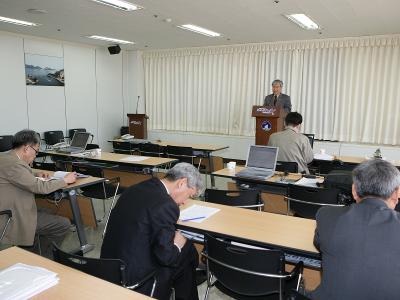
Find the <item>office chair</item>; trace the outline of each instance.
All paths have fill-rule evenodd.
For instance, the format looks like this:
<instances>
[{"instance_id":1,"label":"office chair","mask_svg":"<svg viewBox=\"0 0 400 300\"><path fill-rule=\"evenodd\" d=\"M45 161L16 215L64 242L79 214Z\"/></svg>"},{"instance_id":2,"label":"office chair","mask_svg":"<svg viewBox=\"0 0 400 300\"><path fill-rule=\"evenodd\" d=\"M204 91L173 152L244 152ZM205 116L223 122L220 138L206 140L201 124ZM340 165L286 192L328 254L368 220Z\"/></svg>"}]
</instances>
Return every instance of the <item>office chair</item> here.
<instances>
[{"instance_id":1,"label":"office chair","mask_svg":"<svg viewBox=\"0 0 400 300\"><path fill-rule=\"evenodd\" d=\"M1 242L6 232L10 222L12 218L12 211L10 210L4 210L0 211L0 216L2 220L4 215L6 218L5 224L1 233L0 238L0 242Z\"/></svg>"},{"instance_id":2,"label":"office chair","mask_svg":"<svg viewBox=\"0 0 400 300\"><path fill-rule=\"evenodd\" d=\"M113 141L113 151L114 153L125 154L131 155L133 151L132 144L129 142L121 142Z\"/></svg>"},{"instance_id":3,"label":"office chair","mask_svg":"<svg viewBox=\"0 0 400 300\"><path fill-rule=\"evenodd\" d=\"M63 131L48 131L44 132L44 139L47 146L51 146L64 140L64 136Z\"/></svg>"},{"instance_id":4,"label":"office chair","mask_svg":"<svg viewBox=\"0 0 400 300\"><path fill-rule=\"evenodd\" d=\"M142 143L137 145L140 155L146 156L157 157L162 157L164 152L164 148L161 146L157 144L149 143Z\"/></svg>"},{"instance_id":5,"label":"office chair","mask_svg":"<svg viewBox=\"0 0 400 300\"><path fill-rule=\"evenodd\" d=\"M278 171L283 172L294 173L298 173L298 164L297 162L293 162L277 161L276 168L275 170Z\"/></svg>"},{"instance_id":6,"label":"office chair","mask_svg":"<svg viewBox=\"0 0 400 300\"><path fill-rule=\"evenodd\" d=\"M340 190L336 188L317 188L299 185L289 184L288 187L288 194L285 198L288 204L287 207L287 215L291 210L295 216L311 219L315 219L315 216L319 208L326 206L336 206L334 207L345 206L338 203L338 197Z\"/></svg>"},{"instance_id":7,"label":"office chair","mask_svg":"<svg viewBox=\"0 0 400 300\"><path fill-rule=\"evenodd\" d=\"M227 190L205 189L204 200L208 202L225 205L262 211L264 204L261 198L261 192L258 190Z\"/></svg>"},{"instance_id":8,"label":"office chair","mask_svg":"<svg viewBox=\"0 0 400 300\"><path fill-rule=\"evenodd\" d=\"M34 161L33 162L33 168L38 169L52 171L57 171L57 167L55 163L42 162Z\"/></svg>"},{"instance_id":9,"label":"office chair","mask_svg":"<svg viewBox=\"0 0 400 300\"><path fill-rule=\"evenodd\" d=\"M119 176L114 178L108 179L104 182L84 187L81 188L81 195L88 198L95 199L99 199L103 200L103 217L99 221L104 220L106 214L105 201L112 198L112 202L111 206L112 208L115 201L117 195L119 195L123 192L123 188L120 188L120 180ZM88 164L73 164L72 167L73 171L84 174L101 178L105 178L104 173L102 168Z\"/></svg>"},{"instance_id":10,"label":"office chair","mask_svg":"<svg viewBox=\"0 0 400 300\"><path fill-rule=\"evenodd\" d=\"M289 274L285 270L285 257L283 252L279 250L263 249L236 245L230 241L217 238L209 235L205 235L205 249L202 255L206 258L207 278L207 288L204 299L208 299L210 289L214 286L222 292L235 299L276 299L283 300L286 294L293 289L298 290L302 281L303 266L303 262L297 263L294 269Z\"/></svg>"},{"instance_id":11,"label":"office chair","mask_svg":"<svg viewBox=\"0 0 400 300\"><path fill-rule=\"evenodd\" d=\"M8 151L12 149L12 142L13 136L11 135L2 135L4 136L0 136L0 152L3 152Z\"/></svg>"},{"instance_id":12,"label":"office chair","mask_svg":"<svg viewBox=\"0 0 400 300\"><path fill-rule=\"evenodd\" d=\"M86 146L85 150L89 150L98 149L100 148L98 144L96 144L88 143Z\"/></svg>"},{"instance_id":13,"label":"office chair","mask_svg":"<svg viewBox=\"0 0 400 300\"><path fill-rule=\"evenodd\" d=\"M127 274L126 265L122 260L118 259L90 258L84 257L80 255L72 254L63 251L53 242L53 255L55 261L69 267L76 269L93 276L124 287L131 290L137 289L150 280L154 280L150 294L152 298L156 285L156 271L152 271L139 281L129 286L127 284Z\"/></svg>"},{"instance_id":14,"label":"office chair","mask_svg":"<svg viewBox=\"0 0 400 300\"><path fill-rule=\"evenodd\" d=\"M127 134L129 134L129 127L127 126L122 126L120 129L120 136Z\"/></svg>"},{"instance_id":15,"label":"office chair","mask_svg":"<svg viewBox=\"0 0 400 300\"><path fill-rule=\"evenodd\" d=\"M316 163L318 170L318 174L321 175L325 175L329 173L334 170L348 171L352 171L358 164L354 163L347 163L337 159L336 159L332 161L317 161Z\"/></svg>"},{"instance_id":16,"label":"office chair","mask_svg":"<svg viewBox=\"0 0 400 300\"><path fill-rule=\"evenodd\" d=\"M308 134L304 133L303 135L305 135L309 140L311 147L312 148L313 148L315 136L315 134Z\"/></svg>"},{"instance_id":17,"label":"office chair","mask_svg":"<svg viewBox=\"0 0 400 300\"><path fill-rule=\"evenodd\" d=\"M77 128L75 129L69 129L68 133L68 137L71 139L72 139L76 131L77 132L86 132L86 129L84 128Z\"/></svg>"}]
</instances>

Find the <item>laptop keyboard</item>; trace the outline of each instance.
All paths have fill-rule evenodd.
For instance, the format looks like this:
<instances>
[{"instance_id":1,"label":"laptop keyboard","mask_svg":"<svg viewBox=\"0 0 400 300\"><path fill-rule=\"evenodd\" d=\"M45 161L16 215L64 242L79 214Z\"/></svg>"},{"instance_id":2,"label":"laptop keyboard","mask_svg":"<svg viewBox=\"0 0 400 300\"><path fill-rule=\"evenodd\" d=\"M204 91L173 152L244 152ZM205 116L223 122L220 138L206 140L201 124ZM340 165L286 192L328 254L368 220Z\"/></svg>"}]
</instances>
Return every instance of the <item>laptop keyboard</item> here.
<instances>
[{"instance_id":1,"label":"laptop keyboard","mask_svg":"<svg viewBox=\"0 0 400 300\"><path fill-rule=\"evenodd\" d=\"M248 169L244 169L236 174L237 177L250 178L263 179L263 180L271 177L274 175L274 171L268 170L262 170Z\"/></svg>"}]
</instances>

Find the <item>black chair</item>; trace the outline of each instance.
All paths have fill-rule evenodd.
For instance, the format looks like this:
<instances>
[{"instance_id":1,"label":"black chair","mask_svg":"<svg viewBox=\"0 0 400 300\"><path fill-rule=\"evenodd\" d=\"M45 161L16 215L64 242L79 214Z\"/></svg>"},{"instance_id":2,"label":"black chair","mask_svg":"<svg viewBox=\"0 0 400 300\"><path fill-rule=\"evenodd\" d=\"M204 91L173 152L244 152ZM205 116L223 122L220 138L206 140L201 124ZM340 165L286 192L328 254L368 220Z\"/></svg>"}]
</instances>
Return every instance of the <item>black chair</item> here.
<instances>
[{"instance_id":1,"label":"black chair","mask_svg":"<svg viewBox=\"0 0 400 300\"><path fill-rule=\"evenodd\" d=\"M286 300L310 300L312 299L305 296L305 295L298 293L300 292L295 291L291 291L289 295L287 296Z\"/></svg>"},{"instance_id":2,"label":"black chair","mask_svg":"<svg viewBox=\"0 0 400 300\"><path fill-rule=\"evenodd\" d=\"M287 207L287 212L292 211L296 217L297 216L310 219L314 219L318 209L324 206L345 206L338 203L338 196L341 190L334 188L317 188L299 185L289 184L288 187L288 194L285 198L288 204Z\"/></svg>"},{"instance_id":3,"label":"black chair","mask_svg":"<svg viewBox=\"0 0 400 300\"><path fill-rule=\"evenodd\" d=\"M3 152L8 151L12 149L12 142L13 136L11 135L2 135L4 136L0 136L0 152Z\"/></svg>"},{"instance_id":4,"label":"black chair","mask_svg":"<svg viewBox=\"0 0 400 300\"><path fill-rule=\"evenodd\" d=\"M304 134L309 140L311 147L312 148L313 148L315 136L315 134L308 134L304 133Z\"/></svg>"},{"instance_id":5,"label":"black chair","mask_svg":"<svg viewBox=\"0 0 400 300\"><path fill-rule=\"evenodd\" d=\"M292 173L298 173L298 164L297 162L293 162L277 161L276 167L276 171Z\"/></svg>"},{"instance_id":6,"label":"black chair","mask_svg":"<svg viewBox=\"0 0 400 300\"><path fill-rule=\"evenodd\" d=\"M46 144L46 145L51 146L58 143L63 141L64 140L64 136L63 131L47 131L45 132L44 133L44 140Z\"/></svg>"},{"instance_id":7,"label":"black chair","mask_svg":"<svg viewBox=\"0 0 400 300\"><path fill-rule=\"evenodd\" d=\"M120 129L120 136L127 134L129 134L129 127L127 126L122 126Z\"/></svg>"},{"instance_id":8,"label":"black chair","mask_svg":"<svg viewBox=\"0 0 400 300\"><path fill-rule=\"evenodd\" d=\"M323 175L325 175L329 173L334 170L348 171L352 171L358 164L354 163L347 163L337 159L336 159L332 161L318 161L315 163L318 169L318 174Z\"/></svg>"},{"instance_id":9,"label":"black chair","mask_svg":"<svg viewBox=\"0 0 400 300\"><path fill-rule=\"evenodd\" d=\"M111 179L108 179L104 182L84 187L81 188L81 195L88 198L95 199L99 199L103 200L103 216L100 221L104 219L106 215L105 201L112 198L112 202L111 207L113 207L115 200L117 195L121 194L124 190L120 186L120 177L116 177ZM73 171L87 175L96 177L105 178L104 173L102 168L88 164L77 164L73 163L72 167Z\"/></svg>"},{"instance_id":10,"label":"black chair","mask_svg":"<svg viewBox=\"0 0 400 300\"><path fill-rule=\"evenodd\" d=\"M261 211L264 205L264 204L261 198L261 192L258 190L226 190L206 189L204 196L206 202L208 202L225 205L243 208L254 209Z\"/></svg>"},{"instance_id":11,"label":"black chair","mask_svg":"<svg viewBox=\"0 0 400 300\"><path fill-rule=\"evenodd\" d=\"M137 146L139 151L140 155L146 156L157 157L161 157L163 156L164 148L161 146L157 144L149 143L142 143Z\"/></svg>"},{"instance_id":12,"label":"black chair","mask_svg":"<svg viewBox=\"0 0 400 300\"><path fill-rule=\"evenodd\" d=\"M94 144L88 143L86 146L85 150L89 150L98 149L100 148L98 144Z\"/></svg>"},{"instance_id":13,"label":"black chair","mask_svg":"<svg viewBox=\"0 0 400 300\"><path fill-rule=\"evenodd\" d=\"M2 220L4 215L6 218L5 224L1 233L0 238L0 243L3 238L6 232L12 217L12 211L10 210L2 210L4 211L0 211L0 216Z\"/></svg>"},{"instance_id":14,"label":"black chair","mask_svg":"<svg viewBox=\"0 0 400 300\"><path fill-rule=\"evenodd\" d=\"M174 158L179 160L179 162L186 162L191 164L194 165L194 159L198 156L196 156L192 147L187 147L173 146L167 145L165 151L166 155L170 158ZM202 158L203 157L199 157L199 162L197 168L199 169L201 164Z\"/></svg>"},{"instance_id":15,"label":"black chair","mask_svg":"<svg viewBox=\"0 0 400 300\"><path fill-rule=\"evenodd\" d=\"M118 259L90 258L84 257L80 255L72 254L63 251L53 242L53 256L55 261L66 266L76 269L93 276L124 287L128 289L134 290L150 280L153 280L153 284L150 297L153 295L156 285L156 271L151 272L139 281L129 286L127 284L127 266L122 260Z\"/></svg>"},{"instance_id":16,"label":"black chair","mask_svg":"<svg viewBox=\"0 0 400 300\"><path fill-rule=\"evenodd\" d=\"M52 171L57 171L57 167L55 163L42 162L34 161L33 164L33 168L38 169Z\"/></svg>"},{"instance_id":17,"label":"black chair","mask_svg":"<svg viewBox=\"0 0 400 300\"><path fill-rule=\"evenodd\" d=\"M285 270L285 257L283 252L279 250L275 250L265 249L235 245L229 241L218 239L209 235L205 235L205 251L201 254L206 258L207 278L207 288L204 299L208 299L209 291L214 286L226 294L235 299L284 299L285 295L292 289L298 290L302 280L303 266L303 262L299 262L289 274Z\"/></svg>"},{"instance_id":18,"label":"black chair","mask_svg":"<svg viewBox=\"0 0 400 300\"><path fill-rule=\"evenodd\" d=\"M133 148L132 149L132 144L129 142L123 142L113 141L113 151L114 153L125 154L132 154Z\"/></svg>"},{"instance_id":19,"label":"black chair","mask_svg":"<svg viewBox=\"0 0 400 300\"><path fill-rule=\"evenodd\" d=\"M86 129L84 128L77 128L73 129L69 129L68 133L69 135L67 136L71 139L72 139L76 131L77 132L86 132Z\"/></svg>"}]
</instances>

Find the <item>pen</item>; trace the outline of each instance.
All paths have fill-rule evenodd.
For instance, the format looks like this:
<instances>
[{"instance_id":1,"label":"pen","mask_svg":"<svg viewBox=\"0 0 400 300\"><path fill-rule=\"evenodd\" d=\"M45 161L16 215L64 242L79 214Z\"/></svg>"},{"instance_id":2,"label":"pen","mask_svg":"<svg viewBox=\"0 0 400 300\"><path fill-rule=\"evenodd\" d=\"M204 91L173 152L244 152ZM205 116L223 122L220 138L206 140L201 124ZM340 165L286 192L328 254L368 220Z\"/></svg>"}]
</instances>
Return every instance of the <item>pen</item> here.
<instances>
[{"instance_id":1,"label":"pen","mask_svg":"<svg viewBox=\"0 0 400 300\"><path fill-rule=\"evenodd\" d=\"M205 216L200 216L202 217L197 217L185 219L180 220L183 222L184 222L196 220L206 218Z\"/></svg>"}]
</instances>

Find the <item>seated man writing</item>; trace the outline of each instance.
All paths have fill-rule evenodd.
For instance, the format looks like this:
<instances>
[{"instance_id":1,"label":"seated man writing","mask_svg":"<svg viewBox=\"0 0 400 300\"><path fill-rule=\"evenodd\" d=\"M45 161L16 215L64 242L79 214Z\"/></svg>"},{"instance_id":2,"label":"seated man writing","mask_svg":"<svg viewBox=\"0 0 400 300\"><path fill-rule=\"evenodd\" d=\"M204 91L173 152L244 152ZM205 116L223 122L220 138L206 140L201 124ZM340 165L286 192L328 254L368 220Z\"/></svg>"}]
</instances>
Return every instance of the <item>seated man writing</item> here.
<instances>
[{"instance_id":1,"label":"seated man writing","mask_svg":"<svg viewBox=\"0 0 400 300\"><path fill-rule=\"evenodd\" d=\"M52 256L51 244L53 241L60 244L69 230L70 225L70 221L63 217L49 214L42 211L37 211L34 194L48 194L64 187L76 181L76 174L70 173L60 180L43 181L36 177L44 177L48 176L46 173L34 174L30 166L35 158L39 150L40 139L36 132L31 130L22 130L13 136L12 149L10 152L0 154L0 210L5 210L10 209L13 216L2 242L3 243L22 246L31 246L34 244L35 234L40 235L41 241L42 255L51 258ZM5 220L1 220L0 226L3 226Z\"/></svg>"},{"instance_id":2,"label":"seated man writing","mask_svg":"<svg viewBox=\"0 0 400 300\"><path fill-rule=\"evenodd\" d=\"M169 299L171 288L175 289L176 299L198 300L195 272L198 263L198 255L192 243L182 236L175 226L180 214L179 207L189 198L199 194L203 189L203 183L199 172L193 165L185 163L178 163L171 169L167 173L164 179L153 178L128 188L121 196L112 211L101 250L101 258L116 258L121 259L127 264L128 284L133 284L152 271L157 269L157 284L154 297L158 299ZM151 281L138 291L149 295L151 288L152 282Z\"/></svg>"}]
</instances>

